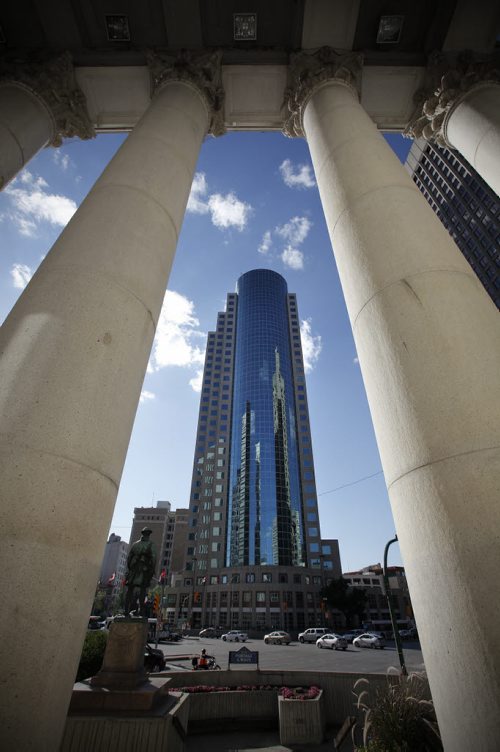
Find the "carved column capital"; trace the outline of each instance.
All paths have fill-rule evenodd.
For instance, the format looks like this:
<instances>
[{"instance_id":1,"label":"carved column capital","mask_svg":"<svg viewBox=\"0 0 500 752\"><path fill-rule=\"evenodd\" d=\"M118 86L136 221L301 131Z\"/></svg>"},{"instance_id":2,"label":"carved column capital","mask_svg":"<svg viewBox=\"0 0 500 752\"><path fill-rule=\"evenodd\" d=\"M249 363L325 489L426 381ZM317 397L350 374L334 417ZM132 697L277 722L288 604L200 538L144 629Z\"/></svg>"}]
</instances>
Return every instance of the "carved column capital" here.
<instances>
[{"instance_id":1,"label":"carved column capital","mask_svg":"<svg viewBox=\"0 0 500 752\"><path fill-rule=\"evenodd\" d=\"M95 131L88 115L85 96L76 82L71 55L67 51L56 58L23 62L4 62L0 70L0 85L10 84L27 89L43 103L52 119L54 134L50 145L57 147L61 145L63 138L78 137L82 139L89 139L95 137Z\"/></svg>"},{"instance_id":2,"label":"carved column capital","mask_svg":"<svg viewBox=\"0 0 500 752\"><path fill-rule=\"evenodd\" d=\"M359 97L363 57L357 53L339 53L330 47L322 47L312 52L302 52L291 55L288 70L288 78L284 103L287 110L283 129L283 133L289 137L304 137L304 133L302 121L306 104L316 90L332 80L352 88Z\"/></svg>"},{"instance_id":3,"label":"carved column capital","mask_svg":"<svg viewBox=\"0 0 500 752\"><path fill-rule=\"evenodd\" d=\"M219 136L225 133L223 105L225 94L222 86L221 65L222 52L218 51L207 53L195 53L183 49L176 57L160 51L148 51L147 60L151 75L152 92L154 93L159 90L170 81L180 81L196 88L205 101L209 114L209 123L208 132L214 136Z\"/></svg>"},{"instance_id":4,"label":"carved column capital","mask_svg":"<svg viewBox=\"0 0 500 752\"><path fill-rule=\"evenodd\" d=\"M472 53L466 52L453 57L438 53L434 54L429 60L424 86L417 91L414 97L416 109L404 133L405 137L422 138L450 148L454 147L448 142L446 134L447 124L455 108L474 90L495 84L500 84L500 72L491 60L478 60L473 58Z\"/></svg>"}]
</instances>

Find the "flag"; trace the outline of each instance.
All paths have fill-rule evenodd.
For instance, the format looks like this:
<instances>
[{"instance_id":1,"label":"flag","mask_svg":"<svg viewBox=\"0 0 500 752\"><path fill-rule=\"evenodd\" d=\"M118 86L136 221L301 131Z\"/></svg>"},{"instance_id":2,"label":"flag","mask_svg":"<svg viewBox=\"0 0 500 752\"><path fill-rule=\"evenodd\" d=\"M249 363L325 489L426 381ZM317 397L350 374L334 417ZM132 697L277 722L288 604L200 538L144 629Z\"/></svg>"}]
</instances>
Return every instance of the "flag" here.
<instances>
[{"instance_id":1,"label":"flag","mask_svg":"<svg viewBox=\"0 0 500 752\"><path fill-rule=\"evenodd\" d=\"M116 572L113 572L112 576L108 579L107 584L107 586L113 586L116 576Z\"/></svg>"},{"instance_id":2,"label":"flag","mask_svg":"<svg viewBox=\"0 0 500 752\"><path fill-rule=\"evenodd\" d=\"M161 584L165 581L166 577L166 571L167 570L163 569L160 574L159 581L160 585Z\"/></svg>"}]
</instances>

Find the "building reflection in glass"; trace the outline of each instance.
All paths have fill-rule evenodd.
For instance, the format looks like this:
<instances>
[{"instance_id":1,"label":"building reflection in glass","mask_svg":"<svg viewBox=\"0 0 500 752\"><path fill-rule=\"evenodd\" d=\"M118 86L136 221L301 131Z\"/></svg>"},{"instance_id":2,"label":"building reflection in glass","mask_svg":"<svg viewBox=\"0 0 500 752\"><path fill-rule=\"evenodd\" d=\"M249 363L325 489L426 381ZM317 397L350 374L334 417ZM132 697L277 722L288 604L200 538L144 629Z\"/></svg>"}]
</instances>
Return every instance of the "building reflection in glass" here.
<instances>
[{"instance_id":1,"label":"building reflection in glass","mask_svg":"<svg viewBox=\"0 0 500 752\"><path fill-rule=\"evenodd\" d=\"M277 273L267 270L255 270L244 275L237 281L238 311L234 375L233 407L227 554L227 565L305 565L301 489L296 424L296 413L290 343L287 288L285 280Z\"/></svg>"}]
</instances>

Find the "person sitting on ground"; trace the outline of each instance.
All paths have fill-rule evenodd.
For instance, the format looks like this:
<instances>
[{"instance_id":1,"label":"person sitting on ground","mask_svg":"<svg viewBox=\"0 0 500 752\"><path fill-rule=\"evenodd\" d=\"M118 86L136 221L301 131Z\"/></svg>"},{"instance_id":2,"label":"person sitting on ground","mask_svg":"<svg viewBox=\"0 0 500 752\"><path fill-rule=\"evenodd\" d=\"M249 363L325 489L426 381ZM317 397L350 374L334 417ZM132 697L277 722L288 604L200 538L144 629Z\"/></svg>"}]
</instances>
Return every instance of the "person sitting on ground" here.
<instances>
[{"instance_id":1,"label":"person sitting on ground","mask_svg":"<svg viewBox=\"0 0 500 752\"><path fill-rule=\"evenodd\" d=\"M208 658L205 649L202 649L201 655L198 662L198 666L196 666L200 669L207 669L208 667Z\"/></svg>"}]
</instances>

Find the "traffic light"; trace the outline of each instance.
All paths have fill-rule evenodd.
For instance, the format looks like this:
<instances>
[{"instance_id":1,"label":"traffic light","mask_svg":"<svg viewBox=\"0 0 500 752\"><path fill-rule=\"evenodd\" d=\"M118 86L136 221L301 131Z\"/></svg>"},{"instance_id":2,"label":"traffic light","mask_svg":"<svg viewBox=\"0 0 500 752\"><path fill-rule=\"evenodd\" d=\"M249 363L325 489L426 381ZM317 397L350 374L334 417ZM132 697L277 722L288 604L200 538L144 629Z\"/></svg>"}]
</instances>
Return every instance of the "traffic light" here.
<instances>
[{"instance_id":1,"label":"traffic light","mask_svg":"<svg viewBox=\"0 0 500 752\"><path fill-rule=\"evenodd\" d=\"M156 615L159 611L160 597L158 593L154 595L153 610L155 614L156 612Z\"/></svg>"}]
</instances>

